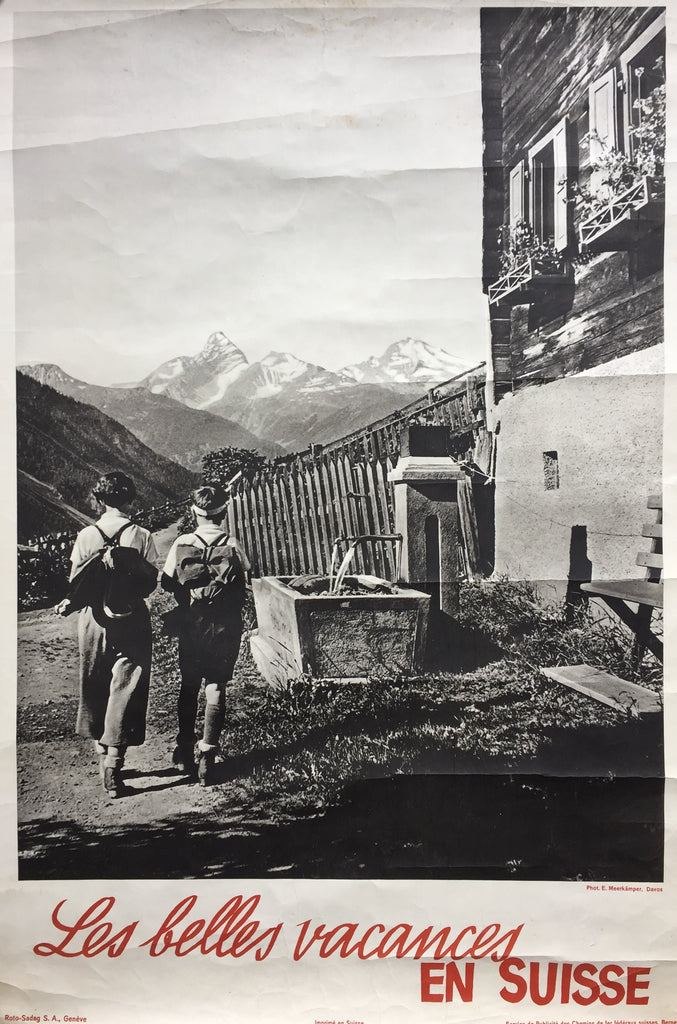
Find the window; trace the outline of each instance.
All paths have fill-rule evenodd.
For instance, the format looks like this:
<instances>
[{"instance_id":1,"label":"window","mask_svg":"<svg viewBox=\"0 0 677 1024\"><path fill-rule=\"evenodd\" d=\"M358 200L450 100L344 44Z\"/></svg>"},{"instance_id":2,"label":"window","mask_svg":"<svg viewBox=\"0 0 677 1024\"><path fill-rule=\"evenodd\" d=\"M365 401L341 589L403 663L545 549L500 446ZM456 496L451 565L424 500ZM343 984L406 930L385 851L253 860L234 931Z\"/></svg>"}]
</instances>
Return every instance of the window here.
<instances>
[{"instance_id":1,"label":"window","mask_svg":"<svg viewBox=\"0 0 677 1024\"><path fill-rule=\"evenodd\" d=\"M625 149L628 156L633 156L633 140L628 128L637 127L641 120L641 110L638 105L638 101L648 98L655 88L665 83L665 14L661 14L621 56L621 64L623 95L623 112L625 143Z\"/></svg>"},{"instance_id":2,"label":"window","mask_svg":"<svg viewBox=\"0 0 677 1024\"><path fill-rule=\"evenodd\" d=\"M545 490L554 490L559 489L560 484L559 477L558 451L547 451L543 453L544 483Z\"/></svg>"},{"instance_id":3,"label":"window","mask_svg":"<svg viewBox=\"0 0 677 1024\"><path fill-rule=\"evenodd\" d=\"M536 235L543 241L554 241L555 226L554 222L555 212L555 176L554 147L552 139L532 156L532 226Z\"/></svg>"},{"instance_id":4,"label":"window","mask_svg":"<svg viewBox=\"0 0 677 1024\"><path fill-rule=\"evenodd\" d=\"M529 150L528 159L531 183L530 192L530 222L535 235L544 242L552 244L558 251L565 250L569 241L568 225L569 218L568 195L569 164L567 150L567 121L566 116L545 136Z\"/></svg>"},{"instance_id":5,"label":"window","mask_svg":"<svg viewBox=\"0 0 677 1024\"><path fill-rule=\"evenodd\" d=\"M569 239L568 183L569 173L569 164L567 152L567 119L563 118L553 129L529 150L527 161L519 161L509 173L509 223L512 230L519 221L528 221L535 236L561 252L567 247Z\"/></svg>"}]
</instances>

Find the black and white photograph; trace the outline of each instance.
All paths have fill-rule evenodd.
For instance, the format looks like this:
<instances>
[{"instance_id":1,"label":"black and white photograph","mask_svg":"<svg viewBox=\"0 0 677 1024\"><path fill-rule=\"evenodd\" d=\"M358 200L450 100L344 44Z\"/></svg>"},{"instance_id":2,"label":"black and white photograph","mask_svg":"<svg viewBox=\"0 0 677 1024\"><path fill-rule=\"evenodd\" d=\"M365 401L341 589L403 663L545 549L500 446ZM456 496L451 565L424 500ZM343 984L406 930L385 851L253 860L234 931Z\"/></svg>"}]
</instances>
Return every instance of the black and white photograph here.
<instances>
[{"instance_id":1,"label":"black and white photograph","mask_svg":"<svg viewBox=\"0 0 677 1024\"><path fill-rule=\"evenodd\" d=\"M17 725L18 882L214 879L442 880L652 885L664 882L663 497L666 10L657 6L223 6L27 12L14 14L12 168L15 266L18 600Z\"/></svg>"}]
</instances>

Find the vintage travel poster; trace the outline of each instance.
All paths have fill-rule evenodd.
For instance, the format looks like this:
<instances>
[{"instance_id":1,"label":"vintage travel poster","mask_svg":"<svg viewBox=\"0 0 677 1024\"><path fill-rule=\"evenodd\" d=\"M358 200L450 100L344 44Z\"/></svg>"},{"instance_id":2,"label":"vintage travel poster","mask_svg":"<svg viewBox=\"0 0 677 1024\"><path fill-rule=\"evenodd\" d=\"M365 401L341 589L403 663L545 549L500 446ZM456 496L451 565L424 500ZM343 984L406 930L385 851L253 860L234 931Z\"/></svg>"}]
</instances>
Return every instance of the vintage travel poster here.
<instances>
[{"instance_id":1,"label":"vintage travel poster","mask_svg":"<svg viewBox=\"0 0 677 1024\"><path fill-rule=\"evenodd\" d=\"M311 1024L677 1024L673 570L675 243L675 26L670 5L476 3L472 0L225 0L191 4L183 0L6 0L0 3L0 280L5 563L0 660L0 1022Z\"/></svg>"}]
</instances>

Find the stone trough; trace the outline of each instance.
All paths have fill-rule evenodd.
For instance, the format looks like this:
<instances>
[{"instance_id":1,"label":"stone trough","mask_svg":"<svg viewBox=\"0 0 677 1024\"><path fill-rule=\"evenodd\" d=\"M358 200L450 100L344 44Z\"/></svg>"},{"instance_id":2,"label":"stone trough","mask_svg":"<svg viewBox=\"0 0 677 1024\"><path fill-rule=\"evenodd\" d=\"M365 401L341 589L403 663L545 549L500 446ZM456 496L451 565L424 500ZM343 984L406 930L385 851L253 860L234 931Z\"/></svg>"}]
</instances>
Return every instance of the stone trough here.
<instances>
[{"instance_id":1,"label":"stone trough","mask_svg":"<svg viewBox=\"0 0 677 1024\"><path fill-rule=\"evenodd\" d=\"M260 673L269 684L280 687L290 680L306 676L321 679L363 680L373 676L413 674L420 669L424 654L430 596L425 593L399 585L395 587L382 581L384 593L361 592L373 585L374 578L357 576L346 578L344 592L337 594L304 593L288 585L291 577L264 577L252 581L258 627L250 640L253 658Z\"/></svg>"}]
</instances>

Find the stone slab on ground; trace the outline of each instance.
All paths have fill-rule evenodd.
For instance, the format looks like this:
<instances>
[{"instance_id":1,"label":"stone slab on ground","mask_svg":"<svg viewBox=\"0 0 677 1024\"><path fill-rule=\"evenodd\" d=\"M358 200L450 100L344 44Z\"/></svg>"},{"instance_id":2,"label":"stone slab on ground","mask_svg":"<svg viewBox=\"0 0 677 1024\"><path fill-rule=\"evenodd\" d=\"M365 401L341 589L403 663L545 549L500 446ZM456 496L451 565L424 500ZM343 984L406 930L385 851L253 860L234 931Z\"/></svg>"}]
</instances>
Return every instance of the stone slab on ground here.
<instances>
[{"instance_id":1,"label":"stone slab on ground","mask_svg":"<svg viewBox=\"0 0 677 1024\"><path fill-rule=\"evenodd\" d=\"M616 709L635 715L659 712L663 709L658 695L652 690L586 664L541 668L541 672L547 677Z\"/></svg>"}]
</instances>

